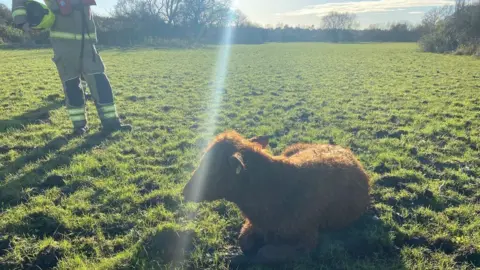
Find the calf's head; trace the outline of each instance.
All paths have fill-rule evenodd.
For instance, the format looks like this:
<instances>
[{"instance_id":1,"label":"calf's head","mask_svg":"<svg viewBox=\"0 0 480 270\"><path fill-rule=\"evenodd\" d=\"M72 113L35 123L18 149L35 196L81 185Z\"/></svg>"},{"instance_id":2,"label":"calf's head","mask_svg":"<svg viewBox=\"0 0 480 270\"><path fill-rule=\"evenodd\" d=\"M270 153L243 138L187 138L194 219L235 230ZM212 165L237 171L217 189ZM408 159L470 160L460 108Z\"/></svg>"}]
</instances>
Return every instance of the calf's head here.
<instances>
[{"instance_id":1,"label":"calf's head","mask_svg":"<svg viewBox=\"0 0 480 270\"><path fill-rule=\"evenodd\" d=\"M234 142L227 140L222 140L212 145L203 156L198 167L193 173L192 177L184 188L183 195L185 200L194 202L211 201L222 199L230 200L239 193L241 188L245 185L248 178L246 163L239 147L248 147L248 145L239 146L238 142ZM248 141L258 144L264 149L268 143L268 137L254 137Z\"/></svg>"}]
</instances>

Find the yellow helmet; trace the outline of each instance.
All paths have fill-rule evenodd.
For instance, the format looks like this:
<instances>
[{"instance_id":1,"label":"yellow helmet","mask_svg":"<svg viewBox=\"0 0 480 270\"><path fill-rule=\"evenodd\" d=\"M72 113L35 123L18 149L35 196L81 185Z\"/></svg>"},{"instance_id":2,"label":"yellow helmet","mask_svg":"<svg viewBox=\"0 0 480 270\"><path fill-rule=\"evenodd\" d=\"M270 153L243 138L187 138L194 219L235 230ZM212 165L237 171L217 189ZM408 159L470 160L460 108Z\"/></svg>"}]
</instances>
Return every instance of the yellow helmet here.
<instances>
[{"instance_id":1,"label":"yellow helmet","mask_svg":"<svg viewBox=\"0 0 480 270\"><path fill-rule=\"evenodd\" d=\"M55 15L45 4L32 0L28 0L25 4L26 9L27 13L27 21L32 29L43 30L48 29L52 27L55 21Z\"/></svg>"}]
</instances>

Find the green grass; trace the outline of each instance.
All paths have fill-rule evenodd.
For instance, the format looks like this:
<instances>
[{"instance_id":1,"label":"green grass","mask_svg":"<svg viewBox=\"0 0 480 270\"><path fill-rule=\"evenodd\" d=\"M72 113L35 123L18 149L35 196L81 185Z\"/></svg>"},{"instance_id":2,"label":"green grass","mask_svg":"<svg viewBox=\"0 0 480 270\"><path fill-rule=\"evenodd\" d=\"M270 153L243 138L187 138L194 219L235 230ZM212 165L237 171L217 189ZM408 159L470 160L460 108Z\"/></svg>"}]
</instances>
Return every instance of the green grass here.
<instances>
[{"instance_id":1,"label":"green grass","mask_svg":"<svg viewBox=\"0 0 480 270\"><path fill-rule=\"evenodd\" d=\"M229 257L238 253L236 238L242 222L241 214L234 205L223 202L199 205L183 203L180 194L202 151L201 147L209 138L205 135L217 50L209 48L194 50L107 50L101 52L116 95L118 109L124 121L135 126L136 132L105 135L98 132L99 124L93 104L89 101L90 134L83 137L70 137L71 124L63 107L63 94L49 50L27 51L0 51L2 62L0 72L0 203L0 269L48 269L55 266L61 269L168 269L170 264L197 269L228 269ZM232 51L225 94L222 100L216 133L232 128L246 136L273 135L269 148L277 154L286 146L298 142L335 143L353 149L372 177L373 206L359 221L344 231L322 233L319 248L312 254L286 269L471 269L480 265L480 61L468 57L419 53L415 44L328 45L324 44L270 44L254 46L235 46ZM179 242L188 244L191 237L194 242L184 260L178 258ZM193 213L194 221L186 218Z\"/></svg>"}]
</instances>

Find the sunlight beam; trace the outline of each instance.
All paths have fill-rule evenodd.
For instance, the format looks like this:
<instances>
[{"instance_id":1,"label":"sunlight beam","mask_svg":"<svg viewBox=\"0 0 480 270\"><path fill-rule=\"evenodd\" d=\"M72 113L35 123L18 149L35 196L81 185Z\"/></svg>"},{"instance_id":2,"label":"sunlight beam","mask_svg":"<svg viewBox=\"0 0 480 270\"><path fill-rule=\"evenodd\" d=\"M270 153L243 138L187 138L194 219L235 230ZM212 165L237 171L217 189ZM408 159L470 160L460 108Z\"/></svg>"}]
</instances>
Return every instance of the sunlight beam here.
<instances>
[{"instance_id":1,"label":"sunlight beam","mask_svg":"<svg viewBox=\"0 0 480 270\"><path fill-rule=\"evenodd\" d=\"M235 10L232 8L237 5L237 1L233 1L228 17L227 26L224 30L222 35L221 44L219 48L216 65L213 76L213 82L211 90L211 103L208 109L208 117L205 123L206 137L205 145L202 145L202 148L206 147L209 141L213 139L217 124L218 116L225 91L225 86L228 73L228 69L231 51L232 39L234 35L234 30L233 24L235 17ZM195 191L194 198L195 200L202 195L204 187L204 177L201 177L199 184L193 187Z\"/></svg>"},{"instance_id":2,"label":"sunlight beam","mask_svg":"<svg viewBox=\"0 0 480 270\"><path fill-rule=\"evenodd\" d=\"M228 69L231 51L232 40L234 35L235 30L233 26L236 14L234 8L238 5L238 1L233 1L233 2L230 8L227 20L227 25L224 29L220 43L217 58L216 65L213 74L213 82L212 87L210 90L211 96L210 103L207 110L208 114L208 117L205 122L205 136L207 139L204 145L200 146L203 148L213 139L215 130L216 130L219 111L220 109L225 91L225 85L228 74ZM195 194L193 194L194 200L202 196L205 185L205 176L200 176L201 181L197 181L195 186L192 189L195 190ZM184 248L188 246L188 241L184 241L180 243ZM188 220L194 219L194 215L189 215Z\"/></svg>"}]
</instances>

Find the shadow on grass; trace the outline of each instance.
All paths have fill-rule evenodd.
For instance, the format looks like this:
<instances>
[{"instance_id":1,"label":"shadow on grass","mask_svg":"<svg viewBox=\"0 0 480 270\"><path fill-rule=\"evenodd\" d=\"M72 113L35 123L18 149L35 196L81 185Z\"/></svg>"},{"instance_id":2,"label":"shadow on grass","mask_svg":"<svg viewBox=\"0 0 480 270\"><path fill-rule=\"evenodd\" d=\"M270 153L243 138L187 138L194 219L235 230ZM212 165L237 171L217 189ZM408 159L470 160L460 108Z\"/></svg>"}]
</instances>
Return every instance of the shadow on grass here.
<instances>
[{"instance_id":1,"label":"shadow on grass","mask_svg":"<svg viewBox=\"0 0 480 270\"><path fill-rule=\"evenodd\" d=\"M166 223L168 224L163 224L145 234L134 249L134 255L129 263L119 267L117 269L189 269L199 269L197 268L190 268L186 259L189 253L193 252L195 248L195 244L198 240L197 235L193 230L182 228L178 225Z\"/></svg>"},{"instance_id":2,"label":"shadow on grass","mask_svg":"<svg viewBox=\"0 0 480 270\"><path fill-rule=\"evenodd\" d=\"M114 45L99 44L95 46L100 50L115 50L134 51L148 49L177 50L200 49L213 47L218 44L213 44L190 40L172 39L167 39L159 40L161 39L150 42L138 42L134 44ZM30 51L45 50L47 49L52 50L51 44L37 44L33 45L29 44L26 45L22 44L7 44L5 45L0 45L0 51Z\"/></svg>"},{"instance_id":3,"label":"shadow on grass","mask_svg":"<svg viewBox=\"0 0 480 270\"><path fill-rule=\"evenodd\" d=\"M43 157L45 157L53 151L54 155L51 159L40 162L35 168L18 177L14 177L0 186L0 200L4 208L7 207L12 207L21 203L27 200L25 189L33 189L33 192L41 192L43 187L52 187L52 183L46 183L44 178L48 175L49 172L56 169L70 164L74 156L80 153L89 151L106 140L110 134L99 132L86 137L83 143L75 147L58 152L64 145L68 144L68 140L75 137L73 135L68 137L58 137L44 147L35 150L29 154L19 158L7 166L6 170L0 174L3 179L6 175L15 173L28 163L39 160ZM55 181L59 183L63 183L63 181ZM8 169L10 167L14 169Z\"/></svg>"},{"instance_id":4,"label":"shadow on grass","mask_svg":"<svg viewBox=\"0 0 480 270\"><path fill-rule=\"evenodd\" d=\"M400 249L392 235L396 235L400 233L394 228L384 223L377 215L376 210L372 208L362 217L350 227L346 229L338 231L320 232L319 244L316 250L300 259L293 262L277 264L264 264L252 263L249 259L242 255L235 255L230 257L227 261L231 269L402 269L406 269L400 255Z\"/></svg>"},{"instance_id":5,"label":"shadow on grass","mask_svg":"<svg viewBox=\"0 0 480 270\"><path fill-rule=\"evenodd\" d=\"M49 122L50 115L50 111L55 110L60 108L64 105L63 101L58 100L53 102L52 102L43 107L33 110L26 112L22 115L16 116L8 120L0 120L0 133L6 132L10 129L22 129L26 126L31 124L35 124ZM0 152L4 152L11 149L0 148Z\"/></svg>"},{"instance_id":6,"label":"shadow on grass","mask_svg":"<svg viewBox=\"0 0 480 270\"><path fill-rule=\"evenodd\" d=\"M9 163L5 165L3 169L0 172L0 179L4 179L11 174L16 174L20 170L27 164L30 163L35 162L47 156L60 150L63 146L67 145L70 139L74 138L74 136L59 136L54 139L46 144L45 146L37 148L25 148L19 149L18 146L13 148L14 150L30 150L28 154L24 155Z\"/></svg>"},{"instance_id":7,"label":"shadow on grass","mask_svg":"<svg viewBox=\"0 0 480 270\"><path fill-rule=\"evenodd\" d=\"M5 45L0 45L0 50L9 51L13 50L17 51L32 51L44 49L52 49L52 46L49 44L37 44L33 45L29 44L3 44Z\"/></svg>"},{"instance_id":8,"label":"shadow on grass","mask_svg":"<svg viewBox=\"0 0 480 270\"><path fill-rule=\"evenodd\" d=\"M175 228L170 226L180 226L172 224L164 228L158 228L152 232L145 235L135 250L131 260L122 269L173 269L180 266L184 269L214 269L219 262L222 267L228 265L228 269L257 269L261 270L272 269L390 269L407 269L400 255L401 244L392 236L401 234L396 229L384 223L378 216L377 210L371 209L351 227L343 230L332 232L322 232L319 239L319 245L313 252L293 262L273 264L265 264L254 262L242 254L236 243L227 246L228 253L212 248L197 246L198 239L195 232L180 228ZM190 255L197 248L205 249L205 254L201 255L200 261L192 261ZM231 234L236 232L228 230Z\"/></svg>"}]
</instances>

